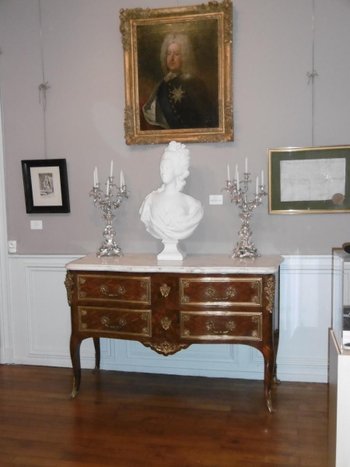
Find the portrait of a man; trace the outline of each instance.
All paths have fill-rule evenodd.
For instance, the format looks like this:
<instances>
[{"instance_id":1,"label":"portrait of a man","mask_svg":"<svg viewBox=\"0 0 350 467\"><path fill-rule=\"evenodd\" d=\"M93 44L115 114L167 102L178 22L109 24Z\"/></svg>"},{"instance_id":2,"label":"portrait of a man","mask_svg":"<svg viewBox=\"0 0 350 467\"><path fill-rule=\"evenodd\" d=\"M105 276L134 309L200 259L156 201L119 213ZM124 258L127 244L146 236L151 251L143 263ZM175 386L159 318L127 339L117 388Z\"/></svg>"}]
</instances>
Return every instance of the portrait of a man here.
<instances>
[{"instance_id":1,"label":"portrait of a man","mask_svg":"<svg viewBox=\"0 0 350 467\"><path fill-rule=\"evenodd\" d=\"M172 8L120 10L124 57L125 85L125 139L127 144L152 144L174 140L188 142L213 142L233 140L232 75L232 0L224 0L220 2Z\"/></svg>"},{"instance_id":2,"label":"portrait of a man","mask_svg":"<svg viewBox=\"0 0 350 467\"><path fill-rule=\"evenodd\" d=\"M159 64L163 77L157 82L147 100L142 106L141 129L148 129L149 125L167 129L206 128L214 128L218 126L218 117L217 94L213 85L217 85L217 78L212 83L208 79L212 72L202 64L200 72L197 63L197 58L188 34L175 32L166 34L160 47ZM212 85L211 94L207 88L210 84ZM200 54L200 47L196 49ZM206 83L206 76L209 81Z\"/></svg>"}]
</instances>

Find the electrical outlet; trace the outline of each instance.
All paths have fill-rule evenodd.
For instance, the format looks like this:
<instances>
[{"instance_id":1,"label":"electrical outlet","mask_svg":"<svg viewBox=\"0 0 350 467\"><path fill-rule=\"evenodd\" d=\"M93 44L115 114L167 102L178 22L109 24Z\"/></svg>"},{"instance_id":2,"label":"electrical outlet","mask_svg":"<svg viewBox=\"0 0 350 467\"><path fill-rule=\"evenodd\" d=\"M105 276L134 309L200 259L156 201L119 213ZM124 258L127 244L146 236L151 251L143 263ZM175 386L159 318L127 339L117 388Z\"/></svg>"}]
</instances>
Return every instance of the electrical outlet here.
<instances>
[{"instance_id":1,"label":"electrical outlet","mask_svg":"<svg viewBox=\"0 0 350 467\"><path fill-rule=\"evenodd\" d=\"M9 240L8 243L8 252L13 254L17 252L17 244L16 240Z\"/></svg>"}]
</instances>

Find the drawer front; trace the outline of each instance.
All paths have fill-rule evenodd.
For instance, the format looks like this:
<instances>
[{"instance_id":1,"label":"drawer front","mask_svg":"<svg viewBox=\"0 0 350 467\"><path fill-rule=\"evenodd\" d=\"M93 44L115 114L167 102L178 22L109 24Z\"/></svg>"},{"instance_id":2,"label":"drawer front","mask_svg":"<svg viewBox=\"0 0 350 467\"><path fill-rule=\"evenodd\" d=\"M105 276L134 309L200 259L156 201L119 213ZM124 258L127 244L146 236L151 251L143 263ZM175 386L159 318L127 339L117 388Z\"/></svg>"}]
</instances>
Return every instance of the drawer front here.
<instances>
[{"instance_id":1,"label":"drawer front","mask_svg":"<svg viewBox=\"0 0 350 467\"><path fill-rule=\"evenodd\" d=\"M130 310L119 308L117 309L101 307L88 307L78 306L79 326L79 331L92 332L97 332L97 334L102 335L104 331L109 334L132 336L151 337L151 310Z\"/></svg>"},{"instance_id":2,"label":"drawer front","mask_svg":"<svg viewBox=\"0 0 350 467\"><path fill-rule=\"evenodd\" d=\"M180 278L180 301L181 305L210 306L216 305L221 306L242 305L247 306L258 307L262 306L262 278L237 278L206 277L202 278Z\"/></svg>"},{"instance_id":3,"label":"drawer front","mask_svg":"<svg viewBox=\"0 0 350 467\"><path fill-rule=\"evenodd\" d=\"M220 311L194 312L180 311L180 333L182 339L197 340L225 341L226 340L239 340L262 341L262 314L258 312L230 312Z\"/></svg>"},{"instance_id":4,"label":"drawer front","mask_svg":"<svg viewBox=\"0 0 350 467\"><path fill-rule=\"evenodd\" d=\"M121 301L130 303L143 304L149 305L151 302L151 281L150 277L113 275L90 275L78 274L78 300L104 300Z\"/></svg>"}]
</instances>

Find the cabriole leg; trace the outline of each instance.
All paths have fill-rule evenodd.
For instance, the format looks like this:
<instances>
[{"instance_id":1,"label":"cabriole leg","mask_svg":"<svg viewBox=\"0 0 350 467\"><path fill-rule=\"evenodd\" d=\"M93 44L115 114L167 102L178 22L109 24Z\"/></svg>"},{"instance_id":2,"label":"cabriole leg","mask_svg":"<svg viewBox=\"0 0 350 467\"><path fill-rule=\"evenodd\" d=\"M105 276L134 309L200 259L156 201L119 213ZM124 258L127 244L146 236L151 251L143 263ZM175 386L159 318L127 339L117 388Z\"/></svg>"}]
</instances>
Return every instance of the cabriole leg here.
<instances>
[{"instance_id":1,"label":"cabriole leg","mask_svg":"<svg viewBox=\"0 0 350 467\"><path fill-rule=\"evenodd\" d=\"M70 341L70 351L73 370L73 386L71 394L71 397L74 398L76 397L79 391L81 379L81 373L80 354L80 350L81 340L79 337L72 335Z\"/></svg>"},{"instance_id":2,"label":"cabriole leg","mask_svg":"<svg viewBox=\"0 0 350 467\"><path fill-rule=\"evenodd\" d=\"M93 338L94 345L95 351L95 370L99 370L100 368L100 338L96 337L98 338Z\"/></svg>"},{"instance_id":3,"label":"cabriole leg","mask_svg":"<svg viewBox=\"0 0 350 467\"><path fill-rule=\"evenodd\" d=\"M264 358L264 393L266 405L269 412L272 413L273 411L271 395L271 391L274 369L274 359L273 352L270 348L266 348L262 351Z\"/></svg>"}]
</instances>

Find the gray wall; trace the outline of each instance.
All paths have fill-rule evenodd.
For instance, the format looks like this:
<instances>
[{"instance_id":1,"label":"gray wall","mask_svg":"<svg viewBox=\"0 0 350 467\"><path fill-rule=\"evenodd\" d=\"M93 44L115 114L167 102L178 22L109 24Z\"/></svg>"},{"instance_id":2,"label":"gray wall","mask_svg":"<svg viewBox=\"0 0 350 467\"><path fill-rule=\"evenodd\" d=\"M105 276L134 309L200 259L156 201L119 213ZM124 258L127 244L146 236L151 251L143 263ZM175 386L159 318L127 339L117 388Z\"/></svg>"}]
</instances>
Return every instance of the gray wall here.
<instances>
[{"instance_id":1,"label":"gray wall","mask_svg":"<svg viewBox=\"0 0 350 467\"><path fill-rule=\"evenodd\" d=\"M103 223L87 194L91 188L93 168L98 165L101 178L108 174L110 159L114 160L115 170L123 169L132 196L119 210L116 224L120 243L125 252L158 252L160 244L145 231L137 212L144 196L159 185L159 161L165 145L126 146L124 139L124 86L123 53L119 28L119 9L191 5L194 1L130 0L41 0L42 22L39 21L39 0L0 0L0 84L3 118L6 190L9 238L17 240L19 253L83 254L97 249L100 242ZM195 233L183 243L189 253L230 252L236 239L239 224L238 211L226 198L223 206L208 206L208 196L219 193L224 183L227 161L233 170L237 161L243 170L244 158L248 157L254 180L262 168L267 173L267 149L284 146L336 145L350 143L350 60L349 54L350 32L350 0L235 0L234 5L233 81L235 141L231 143L190 144L192 169L185 191L203 202L206 215ZM262 253L303 254L329 254L331 247L349 240L349 214L295 215L268 215L267 200L255 213L252 225L256 245ZM26 215L20 160L42 158L67 158L71 204L71 214ZM47 155L44 149L43 115L38 96L38 86L43 81L41 48L43 53L45 77L49 83L46 117ZM312 70L312 49L314 43L315 67L318 73L314 88L314 108L312 97L313 88L308 82L306 74ZM30 219L43 219L43 231L30 230Z\"/></svg>"}]
</instances>

